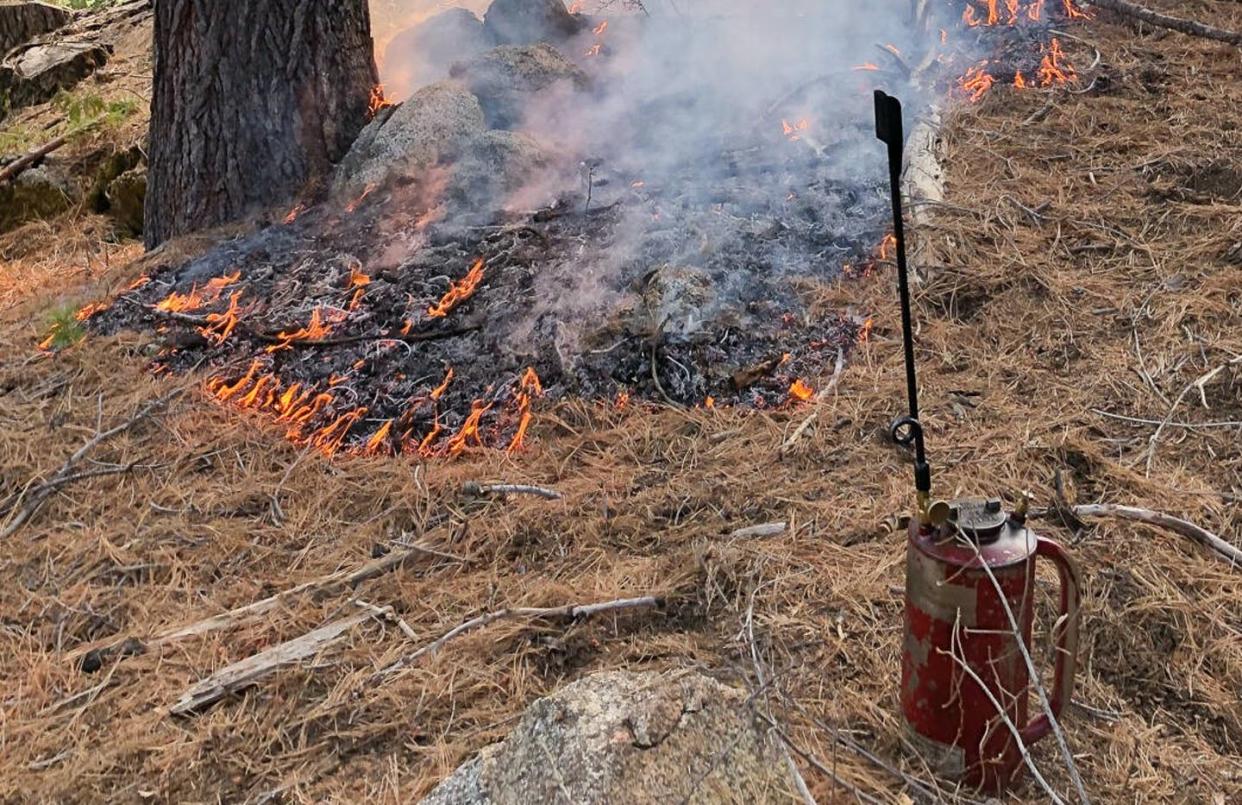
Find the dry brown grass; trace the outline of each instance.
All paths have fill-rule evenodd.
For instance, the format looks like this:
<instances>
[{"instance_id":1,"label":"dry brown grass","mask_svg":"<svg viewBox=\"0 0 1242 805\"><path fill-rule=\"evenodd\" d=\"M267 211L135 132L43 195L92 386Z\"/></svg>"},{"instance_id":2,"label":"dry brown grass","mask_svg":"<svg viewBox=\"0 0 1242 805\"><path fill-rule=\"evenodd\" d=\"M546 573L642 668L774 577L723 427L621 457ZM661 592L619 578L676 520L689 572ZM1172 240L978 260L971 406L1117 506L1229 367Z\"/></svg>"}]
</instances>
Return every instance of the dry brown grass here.
<instances>
[{"instance_id":1,"label":"dry brown grass","mask_svg":"<svg viewBox=\"0 0 1242 805\"><path fill-rule=\"evenodd\" d=\"M775 676L776 709L800 745L857 787L886 801L900 801L901 782L857 753L834 745L834 730L929 785L930 777L903 747L897 710L903 542L879 524L910 506L908 459L881 437L903 400L892 286L882 277L822 290L823 301L876 311L876 334L855 353L836 394L823 404L817 429L783 457L778 448L806 412L616 410L590 403L566 403L538 417L532 450L512 458L489 451L454 462L322 461L190 393L170 413L97 450L94 459L145 465L131 474L72 485L3 547L1 590L0 800L242 800L280 789L292 800L400 800L422 793L480 747L503 735L527 703L572 679L601 669L695 667L742 685L752 676L741 624L753 599L756 637ZM1046 98L1002 93L948 123L949 200L919 233L927 280L917 289L926 417L940 495L1029 489L1048 502L1053 472L1062 468L1078 501L1140 504L1186 516L1237 543L1242 537L1242 461L1235 429L1166 428L1147 474L1152 426L1111 419L1092 410L1162 421L1185 386L1242 352L1242 268L1227 254L1242 237L1239 199L1196 195L1192 186L1210 164L1242 168L1236 52L1179 37L1152 39L1099 22L1084 33L1101 48L1112 89L1100 95L1059 95L1042 123L1020 125ZM1064 726L1095 801L1235 801L1242 797L1242 573L1181 538L1128 524L1103 523L1074 541L1086 578L1083 659L1076 699L1100 712L1076 711ZM467 618L507 604L537 606L656 593L669 596L665 610L608 617L565 628L505 621L467 635L380 686L367 683L373 670L415 647L398 629L374 623L355 629L341 647L188 720L161 711L205 674L350 611L349 593L299 599L260 621L107 664L94 676L79 672L74 657L115 636L149 636L359 563L403 531L468 560L464 563L429 557L353 592L370 603L393 606L425 644ZM171 383L143 375L140 339L89 341L52 359L30 359L29 329L13 322L3 351L0 459L5 492L54 470L98 425L122 420ZM1235 365L1192 394L1171 415L1176 422L1242 420L1242 366ZM467 501L459 492L464 481L492 479L557 487L564 500ZM734 528L775 520L792 524L785 536L748 542L725 539ZM1034 754L1054 787L1070 790L1055 748L1045 741ZM844 791L810 768L803 769L820 801L847 801ZM1044 624L1052 581L1043 580Z\"/></svg>"}]
</instances>

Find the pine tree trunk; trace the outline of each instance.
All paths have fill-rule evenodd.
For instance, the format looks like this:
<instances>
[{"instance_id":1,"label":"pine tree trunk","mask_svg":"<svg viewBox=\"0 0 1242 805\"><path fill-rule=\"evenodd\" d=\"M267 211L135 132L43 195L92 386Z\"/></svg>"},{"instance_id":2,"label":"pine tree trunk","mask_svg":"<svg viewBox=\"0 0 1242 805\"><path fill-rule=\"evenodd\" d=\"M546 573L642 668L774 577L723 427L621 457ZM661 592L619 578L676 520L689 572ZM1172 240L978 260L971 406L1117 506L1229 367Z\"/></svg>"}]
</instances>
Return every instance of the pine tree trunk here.
<instances>
[{"instance_id":1,"label":"pine tree trunk","mask_svg":"<svg viewBox=\"0 0 1242 805\"><path fill-rule=\"evenodd\" d=\"M367 0L155 0L155 49L149 177L144 232L148 249L174 236L235 220L258 208L286 202L310 182L321 179L344 154L367 120L371 92L377 81Z\"/></svg>"}]
</instances>

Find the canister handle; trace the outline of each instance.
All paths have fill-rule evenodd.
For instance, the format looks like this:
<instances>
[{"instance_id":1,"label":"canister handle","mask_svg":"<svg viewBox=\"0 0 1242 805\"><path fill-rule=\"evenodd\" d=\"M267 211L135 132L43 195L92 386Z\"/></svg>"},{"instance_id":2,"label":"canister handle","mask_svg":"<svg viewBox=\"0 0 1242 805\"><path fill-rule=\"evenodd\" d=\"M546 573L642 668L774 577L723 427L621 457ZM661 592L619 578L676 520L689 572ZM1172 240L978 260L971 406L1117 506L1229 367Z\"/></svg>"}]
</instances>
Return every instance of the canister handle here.
<instances>
[{"instance_id":1,"label":"canister handle","mask_svg":"<svg viewBox=\"0 0 1242 805\"><path fill-rule=\"evenodd\" d=\"M1051 560L1056 565L1060 581L1060 604L1055 641L1056 654L1054 684L1050 694L1050 705L1053 716L1059 719L1065 706L1070 703L1074 687L1078 653L1081 579L1077 564L1058 543L1038 536L1035 556ZM1047 713L1041 713L1020 731L1023 742L1029 745L1049 734L1053 729Z\"/></svg>"}]
</instances>

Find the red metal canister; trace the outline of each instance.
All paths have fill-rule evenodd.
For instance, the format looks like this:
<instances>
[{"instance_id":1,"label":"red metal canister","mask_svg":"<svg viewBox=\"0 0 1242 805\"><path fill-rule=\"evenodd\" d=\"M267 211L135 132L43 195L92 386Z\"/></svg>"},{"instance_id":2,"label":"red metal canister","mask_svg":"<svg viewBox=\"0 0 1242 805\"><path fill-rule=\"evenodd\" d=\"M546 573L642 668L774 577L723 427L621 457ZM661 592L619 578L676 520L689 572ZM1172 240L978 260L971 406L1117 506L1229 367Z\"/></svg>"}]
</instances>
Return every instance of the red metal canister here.
<instances>
[{"instance_id":1,"label":"red metal canister","mask_svg":"<svg viewBox=\"0 0 1242 805\"><path fill-rule=\"evenodd\" d=\"M1031 690L1028 670L997 589L998 585L1019 625L1025 646L1030 647L1033 618L1033 593L1037 556L1053 561L1061 578L1060 617L1056 625L1055 680L1048 692L1052 711L1057 718L1071 699L1077 658L1080 585L1078 569L1060 545L1030 532L1022 517L1007 515L999 501L967 500L951 504L949 521L938 527L913 520L909 529L901 698L903 715L915 747L940 776L991 792L1001 792L1019 776L1023 764L1015 730L1027 747L1052 731L1046 715L1027 721Z\"/></svg>"}]
</instances>

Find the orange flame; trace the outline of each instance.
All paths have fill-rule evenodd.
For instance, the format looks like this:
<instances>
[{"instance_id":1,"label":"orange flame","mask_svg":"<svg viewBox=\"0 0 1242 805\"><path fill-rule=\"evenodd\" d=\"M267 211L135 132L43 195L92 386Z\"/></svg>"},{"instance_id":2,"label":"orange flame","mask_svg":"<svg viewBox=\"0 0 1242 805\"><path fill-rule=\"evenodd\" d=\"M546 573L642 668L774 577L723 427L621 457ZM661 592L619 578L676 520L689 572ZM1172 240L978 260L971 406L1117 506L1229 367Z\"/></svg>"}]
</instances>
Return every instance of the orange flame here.
<instances>
[{"instance_id":1,"label":"orange flame","mask_svg":"<svg viewBox=\"0 0 1242 805\"><path fill-rule=\"evenodd\" d=\"M168 297L156 304L155 309L163 312L176 313L183 313L193 311L218 300L225 288L237 282L241 275L240 271L236 271L232 274L224 275L211 279L201 290L195 284L188 293L182 294L175 291L171 292Z\"/></svg>"},{"instance_id":2,"label":"orange flame","mask_svg":"<svg viewBox=\"0 0 1242 805\"><path fill-rule=\"evenodd\" d=\"M468 441L473 439L477 445L484 446L479 428L481 418L492 408L492 404L485 404L480 400L475 400L472 404L472 410L460 429L450 439L446 446L446 453L451 456L458 456L467 449Z\"/></svg>"},{"instance_id":3,"label":"orange flame","mask_svg":"<svg viewBox=\"0 0 1242 805\"><path fill-rule=\"evenodd\" d=\"M1026 81L1021 72L1019 70L1015 75L1013 86L1018 89L1023 89L1028 86Z\"/></svg>"},{"instance_id":4,"label":"orange flame","mask_svg":"<svg viewBox=\"0 0 1242 805\"><path fill-rule=\"evenodd\" d=\"M1037 22L1041 20L1045 0L1034 0L1028 8L1027 11L1027 16L1030 21Z\"/></svg>"},{"instance_id":5,"label":"orange flame","mask_svg":"<svg viewBox=\"0 0 1242 805\"><path fill-rule=\"evenodd\" d=\"M98 301L87 304L77 311L74 315L75 320L81 322L85 321L96 314L109 308L109 303L105 301Z\"/></svg>"},{"instance_id":6,"label":"orange flame","mask_svg":"<svg viewBox=\"0 0 1242 805\"><path fill-rule=\"evenodd\" d=\"M587 57L594 57L599 55L602 50L602 43L595 43L583 53Z\"/></svg>"},{"instance_id":7,"label":"orange flame","mask_svg":"<svg viewBox=\"0 0 1242 805\"><path fill-rule=\"evenodd\" d=\"M284 218L283 223L287 225L294 223L297 219L306 209L306 205L303 203L299 203L294 206Z\"/></svg>"},{"instance_id":8,"label":"orange flame","mask_svg":"<svg viewBox=\"0 0 1242 805\"><path fill-rule=\"evenodd\" d=\"M482 279L484 270L484 258L478 258L465 276L459 281L453 282L449 290L437 304L428 308L428 315L432 318L446 318L450 312L473 295Z\"/></svg>"},{"instance_id":9,"label":"orange flame","mask_svg":"<svg viewBox=\"0 0 1242 805\"><path fill-rule=\"evenodd\" d=\"M1077 77L1075 69L1065 60L1059 39L1054 37L1047 48L1039 69L1040 85L1046 87L1059 85L1075 81Z\"/></svg>"},{"instance_id":10,"label":"orange flame","mask_svg":"<svg viewBox=\"0 0 1242 805\"><path fill-rule=\"evenodd\" d=\"M366 443L363 449L363 454L373 456L383 454L391 453L392 449L389 440L393 424L393 420L389 419L374 433Z\"/></svg>"},{"instance_id":11,"label":"orange flame","mask_svg":"<svg viewBox=\"0 0 1242 805\"><path fill-rule=\"evenodd\" d=\"M206 325L200 328L200 332L210 340L214 340L217 345L222 344L232 335L239 321L239 302L242 292L237 290L230 297L229 305L223 313L211 313L206 316Z\"/></svg>"},{"instance_id":12,"label":"orange flame","mask_svg":"<svg viewBox=\"0 0 1242 805\"><path fill-rule=\"evenodd\" d=\"M351 213L355 212L361 204L377 187L377 183L368 183L360 195L346 206L346 212Z\"/></svg>"},{"instance_id":13,"label":"orange flame","mask_svg":"<svg viewBox=\"0 0 1242 805\"><path fill-rule=\"evenodd\" d=\"M801 139L801 133L809 130L811 124L808 119L804 119L792 124L786 120L782 119L782 127L784 135L791 141L797 141Z\"/></svg>"},{"instance_id":14,"label":"orange flame","mask_svg":"<svg viewBox=\"0 0 1242 805\"><path fill-rule=\"evenodd\" d=\"M522 448L527 430L532 417L531 410L531 403L532 397L542 397L544 392L541 382L533 367L528 367L519 382L519 386L516 396L516 403L518 408L519 422L516 433L507 450L510 454Z\"/></svg>"},{"instance_id":15,"label":"orange flame","mask_svg":"<svg viewBox=\"0 0 1242 805\"><path fill-rule=\"evenodd\" d=\"M789 393L790 398L802 402L810 401L814 397L815 391L807 384L803 380L799 378L790 386Z\"/></svg>"},{"instance_id":16,"label":"orange flame","mask_svg":"<svg viewBox=\"0 0 1242 805\"><path fill-rule=\"evenodd\" d=\"M862 64L854 66L851 70L858 71L878 71L880 68L875 64L871 62L867 62Z\"/></svg>"},{"instance_id":17,"label":"orange flame","mask_svg":"<svg viewBox=\"0 0 1242 805\"><path fill-rule=\"evenodd\" d=\"M989 62L985 60L967 70L965 74L960 80L960 86L967 93L969 100L973 103L980 101L988 92L995 82L994 77L985 70Z\"/></svg>"},{"instance_id":18,"label":"orange flame","mask_svg":"<svg viewBox=\"0 0 1242 805\"><path fill-rule=\"evenodd\" d=\"M454 375L454 369L450 366L447 370L446 374L441 384L430 393L431 400L439 400L445 394L453 379Z\"/></svg>"},{"instance_id":19,"label":"orange flame","mask_svg":"<svg viewBox=\"0 0 1242 805\"><path fill-rule=\"evenodd\" d=\"M602 35L608 29L609 23L606 19L593 29L593 34L598 37Z\"/></svg>"},{"instance_id":20,"label":"orange flame","mask_svg":"<svg viewBox=\"0 0 1242 805\"><path fill-rule=\"evenodd\" d=\"M395 105L386 99L385 94L384 85L381 83L372 87L369 100L368 111L368 117L373 117L380 111L385 108Z\"/></svg>"},{"instance_id":21,"label":"orange flame","mask_svg":"<svg viewBox=\"0 0 1242 805\"><path fill-rule=\"evenodd\" d=\"M292 331L282 331L277 334L278 342L267 347L266 352L273 353L289 349L295 341L311 341L320 340L331 334L332 328L322 322L321 308L315 308L307 325Z\"/></svg>"},{"instance_id":22,"label":"orange flame","mask_svg":"<svg viewBox=\"0 0 1242 805\"><path fill-rule=\"evenodd\" d=\"M629 405L631 398L631 392L627 389L622 389L617 395L614 402L614 406L616 410L625 410Z\"/></svg>"},{"instance_id":23,"label":"orange flame","mask_svg":"<svg viewBox=\"0 0 1242 805\"><path fill-rule=\"evenodd\" d=\"M860 329L858 336L858 343L860 344L868 342L874 323L873 318L868 317Z\"/></svg>"},{"instance_id":24,"label":"orange flame","mask_svg":"<svg viewBox=\"0 0 1242 805\"><path fill-rule=\"evenodd\" d=\"M1068 19L1087 19L1091 16L1085 11L1078 8L1073 0L1062 0L1065 13Z\"/></svg>"}]
</instances>

